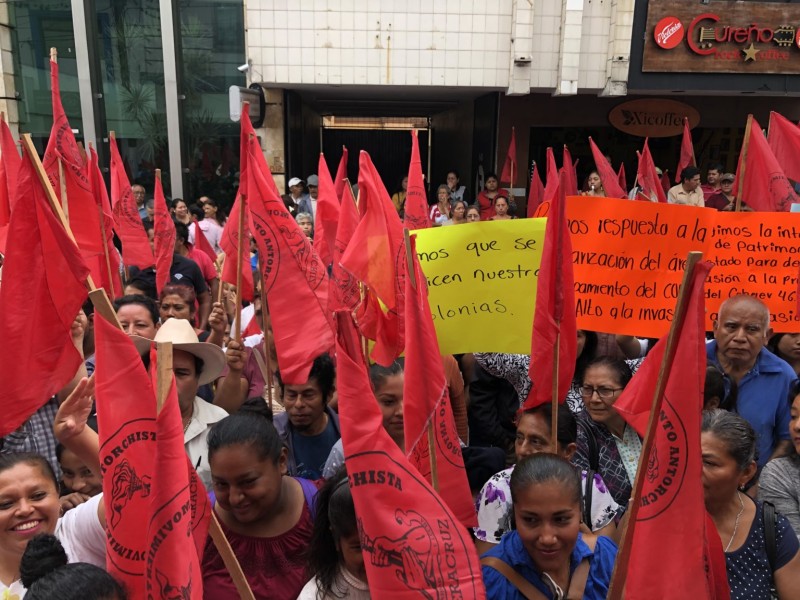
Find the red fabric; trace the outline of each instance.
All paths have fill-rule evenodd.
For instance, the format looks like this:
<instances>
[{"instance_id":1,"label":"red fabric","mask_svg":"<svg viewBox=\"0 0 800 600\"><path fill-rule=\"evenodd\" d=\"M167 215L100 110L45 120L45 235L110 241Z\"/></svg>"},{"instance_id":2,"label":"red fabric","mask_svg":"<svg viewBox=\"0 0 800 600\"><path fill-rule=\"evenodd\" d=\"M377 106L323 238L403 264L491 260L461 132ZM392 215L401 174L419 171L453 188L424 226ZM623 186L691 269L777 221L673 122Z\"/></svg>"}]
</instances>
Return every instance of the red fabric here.
<instances>
[{"instance_id":1,"label":"red fabric","mask_svg":"<svg viewBox=\"0 0 800 600\"><path fill-rule=\"evenodd\" d=\"M354 310L360 301L360 291L357 279L343 268L340 263L349 242L354 235L359 223L359 216L357 208L350 193L345 193L340 206L340 217L337 225L330 280L329 309L330 314L340 309Z\"/></svg>"},{"instance_id":2,"label":"red fabric","mask_svg":"<svg viewBox=\"0 0 800 600\"><path fill-rule=\"evenodd\" d=\"M577 334L571 240L566 215L566 197L563 192L565 176L562 172L559 196L552 202L548 216L538 281L532 335L529 374L533 385L524 404L524 408L532 408L552 401L554 366L554 350L559 332L558 402L563 403L571 386L577 354Z\"/></svg>"},{"instance_id":3,"label":"red fabric","mask_svg":"<svg viewBox=\"0 0 800 600\"><path fill-rule=\"evenodd\" d=\"M728 598L728 589L714 589L714 580L707 572L709 564L725 564L719 548L713 556L703 541L718 534L706 519L702 481L702 461L700 445L700 431L706 361L704 318L704 283L712 263L700 262L689 284L685 318L678 326L674 349L674 362L668 372L660 414L635 523L629 523L628 534L631 538L630 559L625 585L625 598ZM641 436L646 433L660 367L665 357L666 340L662 339L654 347L635 376L613 406Z\"/></svg>"},{"instance_id":4,"label":"red fabric","mask_svg":"<svg viewBox=\"0 0 800 600\"><path fill-rule=\"evenodd\" d=\"M209 257L195 246L190 245L188 251L188 257L198 265L205 281L209 284L209 289L212 281L218 277L218 273L214 264Z\"/></svg>"},{"instance_id":5,"label":"red fabric","mask_svg":"<svg viewBox=\"0 0 800 600\"><path fill-rule=\"evenodd\" d=\"M403 396L404 410L404 431L406 452L410 461L426 478L431 483L430 445L427 433L429 424L434 428L436 443L434 449L438 471L438 484L439 494L459 521L466 527L477 526L477 518L466 474L447 384L438 343L428 300L426 280L417 257L414 236L411 240L411 254L413 258L416 288L412 284L410 276L406 278L405 299L406 330L405 371Z\"/></svg>"},{"instance_id":6,"label":"red fabric","mask_svg":"<svg viewBox=\"0 0 800 600\"><path fill-rule=\"evenodd\" d=\"M518 173L517 166L516 151L515 130L512 126L511 138L508 149L507 154L500 177L500 182L509 183L512 188L514 187L515 180Z\"/></svg>"},{"instance_id":7,"label":"red fabric","mask_svg":"<svg viewBox=\"0 0 800 600\"><path fill-rule=\"evenodd\" d=\"M768 132L768 139L770 147L779 163L788 177L795 181L800 181L800 127L773 110L770 114Z\"/></svg>"},{"instance_id":8,"label":"red fabric","mask_svg":"<svg viewBox=\"0 0 800 600\"><path fill-rule=\"evenodd\" d=\"M166 203L160 178L156 177L155 181L154 202L154 249L156 272L156 287L159 295L164 286L170 282L170 272L173 260L176 236L176 232L173 220Z\"/></svg>"},{"instance_id":9,"label":"red fabric","mask_svg":"<svg viewBox=\"0 0 800 600\"><path fill-rule=\"evenodd\" d=\"M408 180L404 213L404 227L410 230L429 228L427 196L424 183L419 149L417 131L411 131L412 147L408 175Z\"/></svg>"},{"instance_id":10,"label":"red fabric","mask_svg":"<svg viewBox=\"0 0 800 600\"><path fill-rule=\"evenodd\" d=\"M579 190L577 178L576 167L577 163L573 163L572 158L567 146L564 144L563 151L563 161L562 168L567 175L567 184L566 195L571 196L579 194Z\"/></svg>"},{"instance_id":11,"label":"red fabric","mask_svg":"<svg viewBox=\"0 0 800 600\"><path fill-rule=\"evenodd\" d=\"M54 120L43 161L43 165L56 195L60 198L61 190L59 174L59 159L61 163L64 177L70 228L86 264L89 268L94 282L103 280L104 261L102 257L104 242L101 233L99 216L93 193L90 173L85 155L79 148L61 103L58 73L58 65L51 61L51 80L53 119Z\"/></svg>"},{"instance_id":12,"label":"red fabric","mask_svg":"<svg viewBox=\"0 0 800 600\"><path fill-rule=\"evenodd\" d=\"M684 118L684 128L682 138L679 162L675 174L675 183L681 183L681 174L684 168L691 166L696 166L695 154L694 153L691 133L690 131L688 118Z\"/></svg>"},{"instance_id":13,"label":"red fabric","mask_svg":"<svg viewBox=\"0 0 800 600\"><path fill-rule=\"evenodd\" d=\"M152 384L137 350L127 335L100 315L95 317L96 360L96 398L101 467L103 475L104 502L106 511L107 553L107 570L130 591L144 590L147 548L147 527L151 496L156 480L154 469L157 433L155 395Z\"/></svg>"},{"instance_id":14,"label":"red fabric","mask_svg":"<svg viewBox=\"0 0 800 600\"><path fill-rule=\"evenodd\" d=\"M170 390L156 421L156 453L153 468L153 482L149 500L145 546L148 550L145 575L148 597L194 599L203 599L201 561L207 539L211 510L206 491L189 460L184 446L182 422L174 377L172 376ZM156 385L155 361L151 360L151 382ZM155 351L150 355L155 358Z\"/></svg>"},{"instance_id":15,"label":"red fabric","mask_svg":"<svg viewBox=\"0 0 800 600\"><path fill-rule=\"evenodd\" d=\"M627 185L625 167L624 163L621 163L618 173L618 181L619 185L623 190L627 190Z\"/></svg>"},{"instance_id":16,"label":"red fabric","mask_svg":"<svg viewBox=\"0 0 800 600\"><path fill-rule=\"evenodd\" d=\"M265 161L260 166L258 156L264 158L256 138L249 136L247 151L242 160L247 162L240 171L247 176L246 189L240 193L246 194L252 218L252 229L258 248L261 261L262 279L268 302L279 366L283 382L290 384L305 384L314 359L332 348L334 344L331 316L327 313L329 283L325 267L294 219L288 212L281 198L269 183L273 179ZM298 317L313 335L296 336ZM250 119L243 114L243 133Z\"/></svg>"},{"instance_id":17,"label":"red fabric","mask_svg":"<svg viewBox=\"0 0 800 600\"><path fill-rule=\"evenodd\" d=\"M258 323L258 320L254 317L250 319L248 323L242 332L242 339L262 333L261 328Z\"/></svg>"},{"instance_id":18,"label":"red fabric","mask_svg":"<svg viewBox=\"0 0 800 600\"><path fill-rule=\"evenodd\" d=\"M667 171L663 171L660 180L662 189L665 195L665 197L672 185Z\"/></svg>"},{"instance_id":19,"label":"red fabric","mask_svg":"<svg viewBox=\"0 0 800 600\"><path fill-rule=\"evenodd\" d=\"M548 147L546 153L547 166L546 179L546 184L544 192L543 202L552 202L555 197L557 196L559 187L559 173L552 148Z\"/></svg>"},{"instance_id":20,"label":"red fabric","mask_svg":"<svg viewBox=\"0 0 800 600\"><path fill-rule=\"evenodd\" d=\"M404 287L407 268L402 225L386 190L368 154L362 151L360 157L359 182L359 196L364 208L364 214L340 261L342 266L367 286L383 304L385 308L379 311L378 335L371 356L378 363L387 366L402 353L404 347L403 336Z\"/></svg>"},{"instance_id":21,"label":"red fabric","mask_svg":"<svg viewBox=\"0 0 800 600\"><path fill-rule=\"evenodd\" d=\"M642 152L637 154L638 158L637 179L638 184L641 188L640 194L644 200L650 201L655 197L659 203L667 203L667 198L656 170L656 168L650 152L647 138L646 138Z\"/></svg>"},{"instance_id":22,"label":"red fabric","mask_svg":"<svg viewBox=\"0 0 800 600\"><path fill-rule=\"evenodd\" d=\"M534 164L533 173L532 173L529 193L527 201L527 217L532 217L535 211L543 201L545 192L544 186L538 171L538 165Z\"/></svg>"},{"instance_id":23,"label":"red fabric","mask_svg":"<svg viewBox=\"0 0 800 600\"><path fill-rule=\"evenodd\" d=\"M217 259L217 255L205 234L196 222L194 225L194 248L208 257L212 264L216 262Z\"/></svg>"},{"instance_id":24,"label":"red fabric","mask_svg":"<svg viewBox=\"0 0 800 600\"><path fill-rule=\"evenodd\" d=\"M372 598L411 600L422 597L449 600L465 598L483 600L485 596L477 553L470 536L446 504L409 462L382 426L382 416L371 389L357 334L350 314L340 311L337 315L337 385L343 448L349 480L359 524L362 551ZM437 356L433 362L441 363Z\"/></svg>"},{"instance_id":25,"label":"red fabric","mask_svg":"<svg viewBox=\"0 0 800 600\"><path fill-rule=\"evenodd\" d=\"M0 254L5 254L7 231L14 199L21 159L17 149L16 143L5 120L0 120Z\"/></svg>"},{"instance_id":26,"label":"red fabric","mask_svg":"<svg viewBox=\"0 0 800 600\"><path fill-rule=\"evenodd\" d=\"M120 273L120 258L113 241L113 229L114 223L111 206L103 178L98 163L97 153L90 146L90 158L89 167L92 189L98 208L99 219L102 219L105 233L105 241L106 251L96 257L100 274L99 280L94 280L95 286L104 288L111 299L122 295L123 289ZM106 252L108 257L106 262Z\"/></svg>"},{"instance_id":27,"label":"red fabric","mask_svg":"<svg viewBox=\"0 0 800 600\"><path fill-rule=\"evenodd\" d=\"M348 152L347 148L343 146L342 149L342 155L337 170L334 182L336 197L342 202L344 198L344 189L347 184L346 181L348 175L347 170L348 156Z\"/></svg>"},{"instance_id":28,"label":"red fabric","mask_svg":"<svg viewBox=\"0 0 800 600\"><path fill-rule=\"evenodd\" d=\"M317 207L314 219L314 237L313 246L325 266L332 264L337 226L340 216L340 198L336 194L335 186L327 166L324 155L320 154L318 169L319 182Z\"/></svg>"},{"instance_id":29,"label":"red fabric","mask_svg":"<svg viewBox=\"0 0 800 600\"><path fill-rule=\"evenodd\" d=\"M90 273L77 248L53 213L30 159L26 157L21 162L16 202L23 202L26 209L12 212L8 230L7 249L3 271L3 283L0 287L0 338L5 349L4 359L0 361L0 379L3 383L0 393L0 437L12 432L71 380L82 361L71 339L71 326L87 296L86 279Z\"/></svg>"},{"instance_id":30,"label":"red fabric","mask_svg":"<svg viewBox=\"0 0 800 600\"><path fill-rule=\"evenodd\" d=\"M757 121L753 118L749 144L741 150L736 180L734 184L734 193L739 194L743 155L745 160L743 176L743 183L741 187L741 200L755 211L769 211L778 212L789 211L792 203L799 201L783 169L782 165L773 153Z\"/></svg>"},{"instance_id":31,"label":"red fabric","mask_svg":"<svg viewBox=\"0 0 800 600\"><path fill-rule=\"evenodd\" d=\"M243 201L242 193L236 195L235 201L224 227L219 243L226 256L222 266L221 281L237 286L237 255L241 264L242 284L241 297L249 302L253 302L255 291L254 280L250 260L250 231L248 226L250 201L244 200L244 209L246 213L244 221L245 227L242 236L242 248L238 247L239 211Z\"/></svg>"},{"instance_id":32,"label":"red fabric","mask_svg":"<svg viewBox=\"0 0 800 600\"><path fill-rule=\"evenodd\" d=\"M590 136L589 141L596 169L601 180L606 197L619 198L627 198L627 193L619 184L618 176L604 155L597 146Z\"/></svg>"},{"instance_id":33,"label":"red fabric","mask_svg":"<svg viewBox=\"0 0 800 600\"><path fill-rule=\"evenodd\" d=\"M131 187L115 139L111 137L109 141L110 146L111 196L115 224L114 228L121 242L123 261L126 265L144 269L155 264L153 252L132 194Z\"/></svg>"}]
</instances>

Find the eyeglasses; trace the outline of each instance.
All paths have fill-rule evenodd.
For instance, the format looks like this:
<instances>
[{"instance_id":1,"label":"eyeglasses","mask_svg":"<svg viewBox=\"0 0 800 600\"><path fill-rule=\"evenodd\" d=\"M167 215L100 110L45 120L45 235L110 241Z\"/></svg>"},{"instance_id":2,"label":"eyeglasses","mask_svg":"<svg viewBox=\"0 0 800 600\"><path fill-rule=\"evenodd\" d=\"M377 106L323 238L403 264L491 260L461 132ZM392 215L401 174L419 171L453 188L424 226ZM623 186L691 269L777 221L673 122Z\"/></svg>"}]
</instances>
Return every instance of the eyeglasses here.
<instances>
[{"instance_id":1,"label":"eyeglasses","mask_svg":"<svg viewBox=\"0 0 800 600\"><path fill-rule=\"evenodd\" d=\"M592 398L595 393L602 401L613 397L615 393L620 391L624 388L613 388L601 387L597 388L587 385L579 387L579 391L582 397L588 399Z\"/></svg>"}]
</instances>

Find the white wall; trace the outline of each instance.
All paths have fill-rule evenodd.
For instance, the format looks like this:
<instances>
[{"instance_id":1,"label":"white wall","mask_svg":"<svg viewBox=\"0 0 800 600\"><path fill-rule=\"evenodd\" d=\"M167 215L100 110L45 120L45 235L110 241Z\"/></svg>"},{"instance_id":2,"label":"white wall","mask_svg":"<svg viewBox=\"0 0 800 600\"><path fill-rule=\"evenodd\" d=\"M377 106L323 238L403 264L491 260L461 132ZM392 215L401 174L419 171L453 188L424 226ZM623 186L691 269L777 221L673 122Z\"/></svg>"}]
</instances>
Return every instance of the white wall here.
<instances>
[{"instance_id":1,"label":"white wall","mask_svg":"<svg viewBox=\"0 0 800 600\"><path fill-rule=\"evenodd\" d=\"M627 68L620 70L618 61L612 76L611 52L628 56L634 0L497 0L493 2L476 0L246 0L246 45L249 58L253 61L253 80L282 86L305 85L401 85L479 87L505 90L511 94L527 94L532 89L557 93L601 92L613 78L627 80ZM530 64L517 60L521 56L530 56Z\"/></svg>"}]
</instances>

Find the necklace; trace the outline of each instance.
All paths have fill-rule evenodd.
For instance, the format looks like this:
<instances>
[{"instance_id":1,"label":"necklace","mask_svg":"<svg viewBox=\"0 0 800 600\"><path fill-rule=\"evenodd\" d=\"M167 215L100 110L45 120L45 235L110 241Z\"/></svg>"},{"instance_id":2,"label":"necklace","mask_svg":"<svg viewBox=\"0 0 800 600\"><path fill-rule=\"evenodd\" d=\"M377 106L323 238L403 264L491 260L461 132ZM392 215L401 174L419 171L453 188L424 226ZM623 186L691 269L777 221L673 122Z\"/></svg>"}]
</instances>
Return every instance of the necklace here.
<instances>
[{"instance_id":1,"label":"necklace","mask_svg":"<svg viewBox=\"0 0 800 600\"><path fill-rule=\"evenodd\" d=\"M736 517L733 532L731 537L724 551L727 552L731 546L735 538L738 529L740 518L743 514L744 508L743 502L741 497L741 493L737 489L737 496L739 500L740 504L740 510Z\"/></svg>"}]
</instances>

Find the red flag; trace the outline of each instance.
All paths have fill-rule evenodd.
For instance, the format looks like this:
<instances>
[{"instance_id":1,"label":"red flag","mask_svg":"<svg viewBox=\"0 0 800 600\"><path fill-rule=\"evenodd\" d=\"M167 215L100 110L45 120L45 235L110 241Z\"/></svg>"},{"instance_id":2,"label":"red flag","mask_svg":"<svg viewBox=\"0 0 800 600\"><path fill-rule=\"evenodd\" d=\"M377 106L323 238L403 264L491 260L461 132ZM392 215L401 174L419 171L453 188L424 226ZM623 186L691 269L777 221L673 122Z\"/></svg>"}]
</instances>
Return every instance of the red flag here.
<instances>
[{"instance_id":1,"label":"red flag","mask_svg":"<svg viewBox=\"0 0 800 600\"><path fill-rule=\"evenodd\" d=\"M359 180L359 196L364 208L364 214L340 261L342 266L366 285L384 305L385 310L378 310L378 335L371 356L378 364L389 365L403 351L403 322L405 279L407 271L402 225L386 190L368 154L362 150L360 157Z\"/></svg>"},{"instance_id":2,"label":"red flag","mask_svg":"<svg viewBox=\"0 0 800 600\"><path fill-rule=\"evenodd\" d=\"M797 196L780 163L773 153L757 121L753 118L749 143L743 147L739 160L739 164L734 190L741 190L741 201L746 203L749 207L756 211L771 211L776 212L789 211L792 203L798 202ZM740 177L743 181L740 187ZM742 162L744 156L744 166Z\"/></svg>"},{"instance_id":3,"label":"red flag","mask_svg":"<svg viewBox=\"0 0 800 600\"><path fill-rule=\"evenodd\" d=\"M17 182L21 159L11 132L5 120L0 118L0 249L0 253L5 254L7 230L15 197Z\"/></svg>"},{"instance_id":4,"label":"red flag","mask_svg":"<svg viewBox=\"0 0 800 600\"><path fill-rule=\"evenodd\" d=\"M326 267L332 263L337 227L340 216L340 199L336 194L335 186L330 174L324 155L320 154L318 169L319 182L317 207L314 222L314 236L313 247Z\"/></svg>"},{"instance_id":5,"label":"red flag","mask_svg":"<svg viewBox=\"0 0 800 600\"><path fill-rule=\"evenodd\" d=\"M637 178L637 182L641 189L639 193L641 199L649 201L667 202L666 194L663 188L650 152L647 137L641 154L637 153L638 159Z\"/></svg>"},{"instance_id":6,"label":"red flag","mask_svg":"<svg viewBox=\"0 0 800 600\"><path fill-rule=\"evenodd\" d=\"M359 218L357 207L350 191L345 191L340 207L340 216L337 226L330 281L329 310L331 314L337 310L344 309L355 310L360 300L360 291L357 279L343 268L340 263L348 244L353 237L358 226Z\"/></svg>"},{"instance_id":7,"label":"red flag","mask_svg":"<svg viewBox=\"0 0 800 600\"><path fill-rule=\"evenodd\" d=\"M204 253L212 262L216 262L217 258L217 255L205 234L196 222L194 225L194 248Z\"/></svg>"},{"instance_id":8,"label":"red flag","mask_svg":"<svg viewBox=\"0 0 800 600\"><path fill-rule=\"evenodd\" d=\"M115 298L122 295L123 290L120 272L120 258L113 241L113 220L112 211L104 181L99 166L97 152L90 146L90 160L89 165L90 179L95 200L98 208L98 220L102 219L102 225L105 236L105 242L106 250L95 258L100 276L100 280L93 280L96 285L105 289L110 298Z\"/></svg>"},{"instance_id":9,"label":"red flag","mask_svg":"<svg viewBox=\"0 0 800 600\"><path fill-rule=\"evenodd\" d=\"M566 197L563 192L565 185L563 171L559 196L553 200L548 216L538 281L532 335L529 375L533 385L524 404L526 410L552 401L554 365L554 352L558 335L558 402L563 403L571 386L577 354L577 332L571 240L566 215Z\"/></svg>"},{"instance_id":10,"label":"red flag","mask_svg":"<svg viewBox=\"0 0 800 600\"><path fill-rule=\"evenodd\" d=\"M150 499L155 474L153 470L157 436L155 393L139 354L129 337L114 325L98 315L95 320L96 354L96 397L101 468L103 475L104 502L106 510L107 570L130 591L145 589L144 579L147 550L147 527Z\"/></svg>"},{"instance_id":11,"label":"red flag","mask_svg":"<svg viewBox=\"0 0 800 600\"><path fill-rule=\"evenodd\" d=\"M545 193L545 189L538 171L538 166L534 163L529 193L527 201L527 217L532 217L535 211L543 201Z\"/></svg>"},{"instance_id":12,"label":"red flag","mask_svg":"<svg viewBox=\"0 0 800 600\"><path fill-rule=\"evenodd\" d=\"M159 294L164 286L169 282L171 277L170 272L174 256L176 235L175 227L166 203L160 178L158 175L155 179L154 204L154 250L156 270L156 287Z\"/></svg>"},{"instance_id":13,"label":"red flag","mask_svg":"<svg viewBox=\"0 0 800 600\"><path fill-rule=\"evenodd\" d=\"M386 190L368 154L362 150L360 155L359 174L359 200L365 207L365 212L341 260L343 266L372 289L381 301L391 310L398 306L398 289L402 290L397 281L397 274L405 263L405 255L402 224Z\"/></svg>"},{"instance_id":14,"label":"red flag","mask_svg":"<svg viewBox=\"0 0 800 600\"><path fill-rule=\"evenodd\" d=\"M627 183L626 176L625 167L624 163L621 163L618 173L618 181L619 185L623 190L623 191L627 190Z\"/></svg>"},{"instance_id":15,"label":"red flag","mask_svg":"<svg viewBox=\"0 0 800 600\"><path fill-rule=\"evenodd\" d=\"M512 129L511 138L506 157L499 181L509 183L512 188L514 187L515 181L517 174L517 168L515 132L514 126Z\"/></svg>"},{"instance_id":16,"label":"red flag","mask_svg":"<svg viewBox=\"0 0 800 600\"><path fill-rule=\"evenodd\" d=\"M127 265L144 269L155 264L153 252L132 194L130 182L125 171L124 164L119 153L115 138L111 137L109 141L111 158L110 162L111 178L111 197L115 222L115 230L122 244L123 262Z\"/></svg>"},{"instance_id":17,"label":"red flag","mask_svg":"<svg viewBox=\"0 0 800 600\"><path fill-rule=\"evenodd\" d=\"M477 518L466 474L439 348L427 295L426 280L417 257L414 235L411 240L411 250L416 286L412 285L411 277L406 277L405 302L406 327L405 332L405 370L403 400L404 404L404 429L406 453L413 465L431 482L430 444L427 434L429 424L434 428L436 441L434 450L437 464L440 495L460 522L466 527L477 526Z\"/></svg>"},{"instance_id":18,"label":"red flag","mask_svg":"<svg viewBox=\"0 0 800 600\"><path fill-rule=\"evenodd\" d=\"M190 462L184 447L182 422L174 377L172 379L169 393L157 418L156 428L157 450L152 471L153 478L150 496L145 543L147 554L145 578L148 598L160 598L203 599L203 578L201 570L201 562L208 532L211 510L206 491ZM155 361L151 359L151 372L155 386ZM153 350L151 357L156 358Z\"/></svg>"},{"instance_id":19,"label":"red flag","mask_svg":"<svg viewBox=\"0 0 800 600\"><path fill-rule=\"evenodd\" d=\"M430 225L427 197L422 172L421 162L418 144L418 136L416 130L411 130L412 148L408 176L408 181L404 213L404 225L407 229L412 230L428 228Z\"/></svg>"},{"instance_id":20,"label":"red flag","mask_svg":"<svg viewBox=\"0 0 800 600\"><path fill-rule=\"evenodd\" d=\"M7 252L3 269L3 283L0 287L0 339L6 349L5 359L0 361L0 379L3 383L0 393L0 437L11 433L72 379L82 360L71 339L71 326L87 296L86 280L89 272L78 250L51 209L43 188L36 176L30 157L25 157L21 162L16 202L24 202L25 210L13 210L8 230Z\"/></svg>"},{"instance_id":21,"label":"red flag","mask_svg":"<svg viewBox=\"0 0 800 600\"><path fill-rule=\"evenodd\" d=\"M483 600L485 596L477 553L470 537L448 507L412 466L382 426L382 417L371 390L356 331L350 315L340 311L337 315L337 386L344 455L362 540L361 546L372 597L408 600L424 597L442 600L468 599Z\"/></svg>"},{"instance_id":22,"label":"red flag","mask_svg":"<svg viewBox=\"0 0 800 600\"><path fill-rule=\"evenodd\" d=\"M692 138L689 125L689 120L685 116L684 121L684 127L681 145L680 157L675 176L676 183L681 183L681 174L684 168L691 166L696 166L696 162L693 147Z\"/></svg>"},{"instance_id":23,"label":"red flag","mask_svg":"<svg viewBox=\"0 0 800 600\"><path fill-rule=\"evenodd\" d=\"M660 180L662 189L666 198L666 195L671 187L671 180L670 182L668 171L663 171Z\"/></svg>"},{"instance_id":24,"label":"red flag","mask_svg":"<svg viewBox=\"0 0 800 600\"><path fill-rule=\"evenodd\" d=\"M800 127L773 110L770 114L768 133L768 141L773 153L787 176L795 181L800 181Z\"/></svg>"},{"instance_id":25,"label":"red flag","mask_svg":"<svg viewBox=\"0 0 800 600\"><path fill-rule=\"evenodd\" d=\"M562 168L565 172L567 176L567 184L566 195L568 196L579 195L579 190L577 178L576 167L572 160L571 154L566 145L564 145L563 152L563 161Z\"/></svg>"},{"instance_id":26,"label":"red flag","mask_svg":"<svg viewBox=\"0 0 800 600\"><path fill-rule=\"evenodd\" d=\"M348 152L347 148L343 146L342 149L342 155L337 170L334 182L334 185L336 196L341 202L344 198L344 189L347 184L346 180L348 176L347 170L348 156Z\"/></svg>"},{"instance_id":27,"label":"red flag","mask_svg":"<svg viewBox=\"0 0 800 600\"><path fill-rule=\"evenodd\" d=\"M99 217L94 198L86 158L77 143L61 103L57 64L51 60L51 81L53 117L54 121L42 164L55 191L60 198L59 158L63 169L71 230L85 259L102 254L104 242L101 235ZM89 263L93 278L98 280L101 274Z\"/></svg>"},{"instance_id":28,"label":"red flag","mask_svg":"<svg viewBox=\"0 0 800 600\"><path fill-rule=\"evenodd\" d=\"M552 148L548 147L546 153L547 164L546 181L546 186L544 192L543 202L552 202L555 197L557 196L559 187L559 173Z\"/></svg>"},{"instance_id":29,"label":"red flag","mask_svg":"<svg viewBox=\"0 0 800 600\"><path fill-rule=\"evenodd\" d=\"M597 146L590 136L589 141L592 152L595 165L601 180L606 197L619 198L627 198L627 193L619 184L619 179L617 174L613 169L604 155Z\"/></svg>"},{"instance_id":30,"label":"red flag","mask_svg":"<svg viewBox=\"0 0 800 600\"><path fill-rule=\"evenodd\" d=\"M254 280L250 260L250 230L248 226L249 214L249 203L241 193L237 194L229 217L226 222L219 243L225 254L220 280L236 287L237 283L237 262L236 257L240 256L242 279L241 297L248 301L253 301L255 291ZM245 216L242 237L243 242L240 249L238 242L239 222L239 211L242 207L244 203Z\"/></svg>"},{"instance_id":31,"label":"red flag","mask_svg":"<svg viewBox=\"0 0 800 600\"><path fill-rule=\"evenodd\" d=\"M256 137L248 137L248 149L242 160L248 162L240 171L247 174L246 192L252 218L252 229L258 248L261 261L262 281L267 295L279 366L283 381L289 384L305 384L314 359L332 348L334 344L331 316L327 313L329 284L325 267L294 219L288 212L281 198L269 184L272 179ZM296 336L298 315L302 315L303 324L314 335ZM243 137L250 118L243 114ZM264 166L259 165L259 155Z\"/></svg>"},{"instance_id":32,"label":"red flag","mask_svg":"<svg viewBox=\"0 0 800 600\"><path fill-rule=\"evenodd\" d=\"M724 573L725 560L720 547L712 555L706 540L718 534L708 523L704 504L700 434L706 359L704 320L704 283L712 263L697 263L689 287L685 317L677 326L672 367L664 374L667 378L659 420L635 521L630 523L628 533L632 536L625 588L625 598L728 598L728 589L715 589L711 574L721 562ZM658 377L665 353L666 341L661 339L655 346L613 407L642 435L646 433Z\"/></svg>"}]
</instances>

